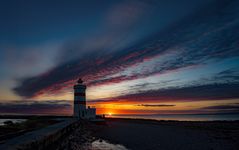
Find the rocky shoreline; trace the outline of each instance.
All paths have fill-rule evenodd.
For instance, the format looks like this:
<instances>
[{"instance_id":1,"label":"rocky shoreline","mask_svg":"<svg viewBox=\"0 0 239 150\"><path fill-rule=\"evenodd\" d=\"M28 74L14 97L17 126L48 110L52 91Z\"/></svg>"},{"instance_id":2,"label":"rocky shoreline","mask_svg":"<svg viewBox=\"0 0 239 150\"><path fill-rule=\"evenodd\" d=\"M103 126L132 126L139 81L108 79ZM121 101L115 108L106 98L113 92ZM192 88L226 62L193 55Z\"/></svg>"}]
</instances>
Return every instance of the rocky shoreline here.
<instances>
[{"instance_id":1,"label":"rocky shoreline","mask_svg":"<svg viewBox=\"0 0 239 150\"><path fill-rule=\"evenodd\" d=\"M71 130L72 132L66 136L62 139L57 142L60 144L54 144L52 148L51 146L52 149L61 150L85 150L87 146L88 148L90 144L90 143L94 141L96 139L93 135L94 130L96 129L94 125L89 122L86 121L76 122L75 126L73 126Z\"/></svg>"}]
</instances>

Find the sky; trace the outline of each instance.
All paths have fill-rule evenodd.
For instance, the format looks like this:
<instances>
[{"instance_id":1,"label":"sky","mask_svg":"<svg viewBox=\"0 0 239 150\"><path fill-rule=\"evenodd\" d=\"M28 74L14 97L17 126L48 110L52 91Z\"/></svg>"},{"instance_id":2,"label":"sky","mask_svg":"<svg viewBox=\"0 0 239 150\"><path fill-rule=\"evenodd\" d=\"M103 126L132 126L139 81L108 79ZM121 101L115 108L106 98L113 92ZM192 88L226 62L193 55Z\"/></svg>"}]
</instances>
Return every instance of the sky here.
<instances>
[{"instance_id":1,"label":"sky","mask_svg":"<svg viewBox=\"0 0 239 150\"><path fill-rule=\"evenodd\" d=\"M69 1L65 0L39 0L34 1L28 0L21 1L15 0L2 0L0 6L0 114L43 114L72 115L73 86L80 76L87 86L87 105L97 107L97 114L200 114L223 113L239 113L239 6L239 0L148 0L89 0L85 1L73 0Z\"/></svg>"}]
</instances>

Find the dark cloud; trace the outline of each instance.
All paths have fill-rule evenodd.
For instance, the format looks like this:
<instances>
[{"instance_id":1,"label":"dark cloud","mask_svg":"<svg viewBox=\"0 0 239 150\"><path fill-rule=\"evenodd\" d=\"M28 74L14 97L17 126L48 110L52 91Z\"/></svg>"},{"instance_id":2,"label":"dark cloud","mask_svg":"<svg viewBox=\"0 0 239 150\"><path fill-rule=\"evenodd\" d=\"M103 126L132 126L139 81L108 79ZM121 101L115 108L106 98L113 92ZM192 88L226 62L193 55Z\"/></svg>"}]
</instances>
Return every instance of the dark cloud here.
<instances>
[{"instance_id":1,"label":"dark cloud","mask_svg":"<svg viewBox=\"0 0 239 150\"><path fill-rule=\"evenodd\" d=\"M238 94L239 84L237 83L233 84L229 84L225 83L226 84L213 84L196 86L188 87L175 88L165 89L153 90L147 91L131 94L116 97L113 99L119 100L140 101L156 101L160 102L171 101L186 101L207 100L219 100L232 99L239 98L239 92Z\"/></svg>"},{"instance_id":2,"label":"dark cloud","mask_svg":"<svg viewBox=\"0 0 239 150\"><path fill-rule=\"evenodd\" d=\"M1 104L0 102L0 113L3 114L43 114L62 115L71 115L72 113L72 102L70 101L64 101L60 100L58 101L14 101L6 103L2 102Z\"/></svg>"},{"instance_id":3,"label":"dark cloud","mask_svg":"<svg viewBox=\"0 0 239 150\"><path fill-rule=\"evenodd\" d=\"M239 73L237 68L232 68L234 69L227 69L220 72L214 74L210 76L206 77L199 78L197 81L193 81L192 80L191 85L199 85L203 83L209 83L207 84L218 83L228 83L226 84L233 83L238 83L239 81Z\"/></svg>"},{"instance_id":4,"label":"dark cloud","mask_svg":"<svg viewBox=\"0 0 239 150\"><path fill-rule=\"evenodd\" d=\"M202 65L208 62L208 60L218 60L236 56L239 56L238 45L239 34L237 32L239 25L239 8L237 7L239 2L235 0L230 1L224 0L219 0L205 7L205 9L199 11L179 21L172 26L156 35L142 41L134 46L116 51L111 51L103 49L87 52L80 56L75 57L75 53L72 54L74 59L63 63L57 66L44 74L23 79L20 83L14 90L18 95L26 97L32 97L46 93L58 93L65 89L70 88L74 82L74 80L80 76L84 79L89 86L95 86L105 84L117 83L130 80L147 77L152 75L159 74L191 66ZM232 87L236 86L238 88L239 87L235 84L230 85L211 85L192 87L181 89L175 89L152 91L144 93L138 95L145 98L161 99L166 98L168 99L204 99L229 98L238 97L238 95ZM104 78L121 72L125 69L154 58L157 56L172 52L177 52L177 55L152 67L153 69L140 72L141 73L134 73L106 78ZM90 42L94 44L94 40ZM77 45L74 49L78 49ZM216 93L211 89L215 89Z\"/></svg>"},{"instance_id":5,"label":"dark cloud","mask_svg":"<svg viewBox=\"0 0 239 150\"><path fill-rule=\"evenodd\" d=\"M211 110L221 110L219 111L226 110L231 110L238 111L239 113L239 104L231 104L229 105L223 105L211 106L205 107L202 109Z\"/></svg>"},{"instance_id":6,"label":"dark cloud","mask_svg":"<svg viewBox=\"0 0 239 150\"><path fill-rule=\"evenodd\" d=\"M218 73L218 74L214 76L214 79L217 80L224 79L222 80L229 81L238 82L239 80L239 73L237 69L227 69L229 70L222 71Z\"/></svg>"},{"instance_id":7,"label":"dark cloud","mask_svg":"<svg viewBox=\"0 0 239 150\"><path fill-rule=\"evenodd\" d=\"M233 103L235 104L225 104L210 106L204 107L199 109L202 111L207 111L213 113L211 112L218 113L237 113L238 115L239 111L239 104L237 103Z\"/></svg>"},{"instance_id":8,"label":"dark cloud","mask_svg":"<svg viewBox=\"0 0 239 150\"><path fill-rule=\"evenodd\" d=\"M86 101L90 104L95 104L98 103L96 104L104 103L102 104L107 103L115 103L120 102L118 103L123 102L122 100L110 99L98 99L96 100L92 100Z\"/></svg>"},{"instance_id":9,"label":"dark cloud","mask_svg":"<svg viewBox=\"0 0 239 150\"><path fill-rule=\"evenodd\" d=\"M138 106L151 107L172 107L177 105L169 104L139 104L141 105L136 105Z\"/></svg>"}]
</instances>

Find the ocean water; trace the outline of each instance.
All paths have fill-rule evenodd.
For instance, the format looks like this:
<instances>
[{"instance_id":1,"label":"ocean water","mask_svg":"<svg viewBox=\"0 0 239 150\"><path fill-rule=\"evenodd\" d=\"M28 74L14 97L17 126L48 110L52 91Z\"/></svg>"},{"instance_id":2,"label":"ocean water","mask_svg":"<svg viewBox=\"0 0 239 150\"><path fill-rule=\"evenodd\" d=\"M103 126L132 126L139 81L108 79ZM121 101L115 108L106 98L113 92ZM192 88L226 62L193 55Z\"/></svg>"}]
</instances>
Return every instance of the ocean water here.
<instances>
[{"instance_id":1,"label":"ocean water","mask_svg":"<svg viewBox=\"0 0 239 150\"><path fill-rule=\"evenodd\" d=\"M4 125L4 122L7 121L12 121L14 123L19 123L25 121L27 119L0 119L0 126Z\"/></svg>"},{"instance_id":2,"label":"ocean water","mask_svg":"<svg viewBox=\"0 0 239 150\"><path fill-rule=\"evenodd\" d=\"M106 117L119 118L131 118L146 119L163 120L169 120L186 121L205 121L228 120L239 120L239 114L199 114L166 114L156 114L152 115L114 115L108 116Z\"/></svg>"}]
</instances>

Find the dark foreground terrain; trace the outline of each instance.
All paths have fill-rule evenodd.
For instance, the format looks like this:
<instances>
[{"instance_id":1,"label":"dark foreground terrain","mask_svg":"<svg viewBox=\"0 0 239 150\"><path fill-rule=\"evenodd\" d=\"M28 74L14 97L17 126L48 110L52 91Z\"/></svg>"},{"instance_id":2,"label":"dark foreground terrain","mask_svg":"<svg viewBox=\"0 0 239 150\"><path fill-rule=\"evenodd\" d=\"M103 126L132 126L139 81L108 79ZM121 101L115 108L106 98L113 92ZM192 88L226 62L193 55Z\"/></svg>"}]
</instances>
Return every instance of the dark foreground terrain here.
<instances>
[{"instance_id":1,"label":"dark foreground terrain","mask_svg":"<svg viewBox=\"0 0 239 150\"><path fill-rule=\"evenodd\" d=\"M57 120L47 118L43 118L34 117L27 119L25 119L27 120L20 123L12 123L11 121L7 121L6 120L5 125L0 126L0 144L7 140L18 136L31 131L46 127L53 124L60 122Z\"/></svg>"},{"instance_id":2,"label":"dark foreground terrain","mask_svg":"<svg viewBox=\"0 0 239 150\"><path fill-rule=\"evenodd\" d=\"M137 150L193 150L238 150L239 144L239 121L223 121L201 122L189 122L167 121L140 120L125 119L107 119L107 125L97 132L96 131L96 136L103 139L108 140L114 143L119 143L125 146L130 149Z\"/></svg>"},{"instance_id":3,"label":"dark foreground terrain","mask_svg":"<svg viewBox=\"0 0 239 150\"><path fill-rule=\"evenodd\" d=\"M115 119L107 119L106 125L98 125L87 122L83 123L66 138L62 140L58 146L54 148L59 150L64 149L74 149L79 150L83 149L98 150L111 150L109 149L122 150L128 149L137 150L206 150L238 150L239 144L239 121L223 121L201 122L193 122L165 121L146 120L140 119ZM94 141L99 142L95 145ZM110 144L105 144L105 142L112 143ZM115 144L112 146L111 144Z\"/></svg>"},{"instance_id":4,"label":"dark foreground terrain","mask_svg":"<svg viewBox=\"0 0 239 150\"><path fill-rule=\"evenodd\" d=\"M136 150L238 150L239 144L239 121L208 121L210 122L202 121L195 122L187 121L161 121L137 119L127 119L107 118L105 124L94 123L86 121L78 121L74 122L50 136L47 136L42 140L21 146L19 149L31 149L38 150L36 149L67 150L129 150L127 149Z\"/></svg>"}]
</instances>

